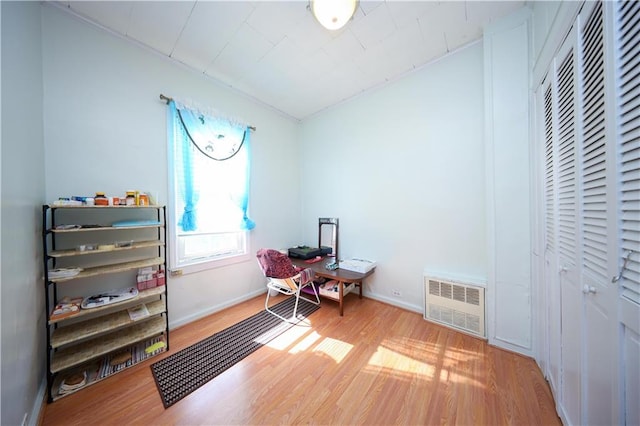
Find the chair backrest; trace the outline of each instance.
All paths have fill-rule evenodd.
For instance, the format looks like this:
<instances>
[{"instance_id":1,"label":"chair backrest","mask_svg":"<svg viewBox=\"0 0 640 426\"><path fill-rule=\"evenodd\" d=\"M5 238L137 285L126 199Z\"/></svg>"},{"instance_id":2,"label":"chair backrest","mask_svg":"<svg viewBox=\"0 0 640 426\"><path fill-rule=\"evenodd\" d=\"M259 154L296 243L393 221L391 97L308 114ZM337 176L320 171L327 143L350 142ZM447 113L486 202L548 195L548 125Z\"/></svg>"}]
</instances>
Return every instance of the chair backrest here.
<instances>
[{"instance_id":1,"label":"chair backrest","mask_svg":"<svg viewBox=\"0 0 640 426\"><path fill-rule=\"evenodd\" d=\"M270 278L289 278L298 274L299 272L292 263L287 255L273 249L260 249L257 253L256 257L264 275Z\"/></svg>"}]
</instances>

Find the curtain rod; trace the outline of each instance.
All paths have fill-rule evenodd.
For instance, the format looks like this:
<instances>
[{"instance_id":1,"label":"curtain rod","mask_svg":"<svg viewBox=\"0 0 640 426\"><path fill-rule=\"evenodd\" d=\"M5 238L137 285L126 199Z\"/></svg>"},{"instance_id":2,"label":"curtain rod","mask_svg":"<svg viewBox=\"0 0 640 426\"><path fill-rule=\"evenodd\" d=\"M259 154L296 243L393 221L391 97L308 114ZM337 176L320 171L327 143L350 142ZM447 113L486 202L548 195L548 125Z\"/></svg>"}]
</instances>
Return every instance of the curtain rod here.
<instances>
[{"instance_id":1,"label":"curtain rod","mask_svg":"<svg viewBox=\"0 0 640 426\"><path fill-rule=\"evenodd\" d=\"M173 98L165 96L164 94L160 94L159 97L161 100L166 101L167 105L171 100L172 102ZM256 127L252 126L248 126L249 129L253 131L256 131Z\"/></svg>"}]
</instances>

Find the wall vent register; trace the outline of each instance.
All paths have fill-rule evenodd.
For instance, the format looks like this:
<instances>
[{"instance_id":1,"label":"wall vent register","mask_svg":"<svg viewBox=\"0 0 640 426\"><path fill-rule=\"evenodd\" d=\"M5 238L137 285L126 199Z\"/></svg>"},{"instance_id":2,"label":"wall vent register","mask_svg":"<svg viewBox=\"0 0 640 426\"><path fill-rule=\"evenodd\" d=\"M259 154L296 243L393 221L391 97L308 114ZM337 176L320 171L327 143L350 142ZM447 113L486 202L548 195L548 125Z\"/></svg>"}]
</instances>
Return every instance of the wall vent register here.
<instances>
[{"instance_id":1,"label":"wall vent register","mask_svg":"<svg viewBox=\"0 0 640 426\"><path fill-rule=\"evenodd\" d=\"M478 337L486 338L485 325L485 289L479 286L431 276L425 276L425 295L424 318L429 321L435 322Z\"/></svg>"}]
</instances>

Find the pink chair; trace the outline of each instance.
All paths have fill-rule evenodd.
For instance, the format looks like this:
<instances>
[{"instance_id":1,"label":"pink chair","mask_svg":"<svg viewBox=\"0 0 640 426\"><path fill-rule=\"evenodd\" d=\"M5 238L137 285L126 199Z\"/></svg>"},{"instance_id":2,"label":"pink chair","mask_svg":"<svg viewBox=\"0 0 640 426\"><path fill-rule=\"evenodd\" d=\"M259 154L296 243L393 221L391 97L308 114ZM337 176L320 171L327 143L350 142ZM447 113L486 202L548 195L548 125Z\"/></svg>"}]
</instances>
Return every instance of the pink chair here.
<instances>
[{"instance_id":1,"label":"pink chair","mask_svg":"<svg viewBox=\"0 0 640 426\"><path fill-rule=\"evenodd\" d=\"M265 302L265 309L270 313L286 321L292 320L297 321L297 311L300 299L302 299L319 306L320 300L316 287L312 284L316 274L311 268L301 269L294 266L287 255L273 249L260 249L257 253L257 259L263 273L267 279L267 294ZM271 295L271 290L276 291L282 294L296 297L296 300L292 317L288 319L269 309L268 303ZM302 296L301 291L306 287L311 287L315 296L315 300Z\"/></svg>"}]
</instances>

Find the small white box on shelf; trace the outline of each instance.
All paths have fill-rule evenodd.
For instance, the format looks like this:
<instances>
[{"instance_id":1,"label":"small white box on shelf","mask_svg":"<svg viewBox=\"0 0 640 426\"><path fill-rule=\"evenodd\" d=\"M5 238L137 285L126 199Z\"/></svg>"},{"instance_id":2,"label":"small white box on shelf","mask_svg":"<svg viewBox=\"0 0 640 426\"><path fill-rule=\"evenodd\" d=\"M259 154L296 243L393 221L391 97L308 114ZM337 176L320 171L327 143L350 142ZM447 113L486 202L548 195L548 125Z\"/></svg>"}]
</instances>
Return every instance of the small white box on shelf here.
<instances>
[{"instance_id":1,"label":"small white box on shelf","mask_svg":"<svg viewBox=\"0 0 640 426\"><path fill-rule=\"evenodd\" d=\"M362 259L347 259L339 261L339 268L342 269L362 273L366 273L376 267L376 262L374 261Z\"/></svg>"}]
</instances>

